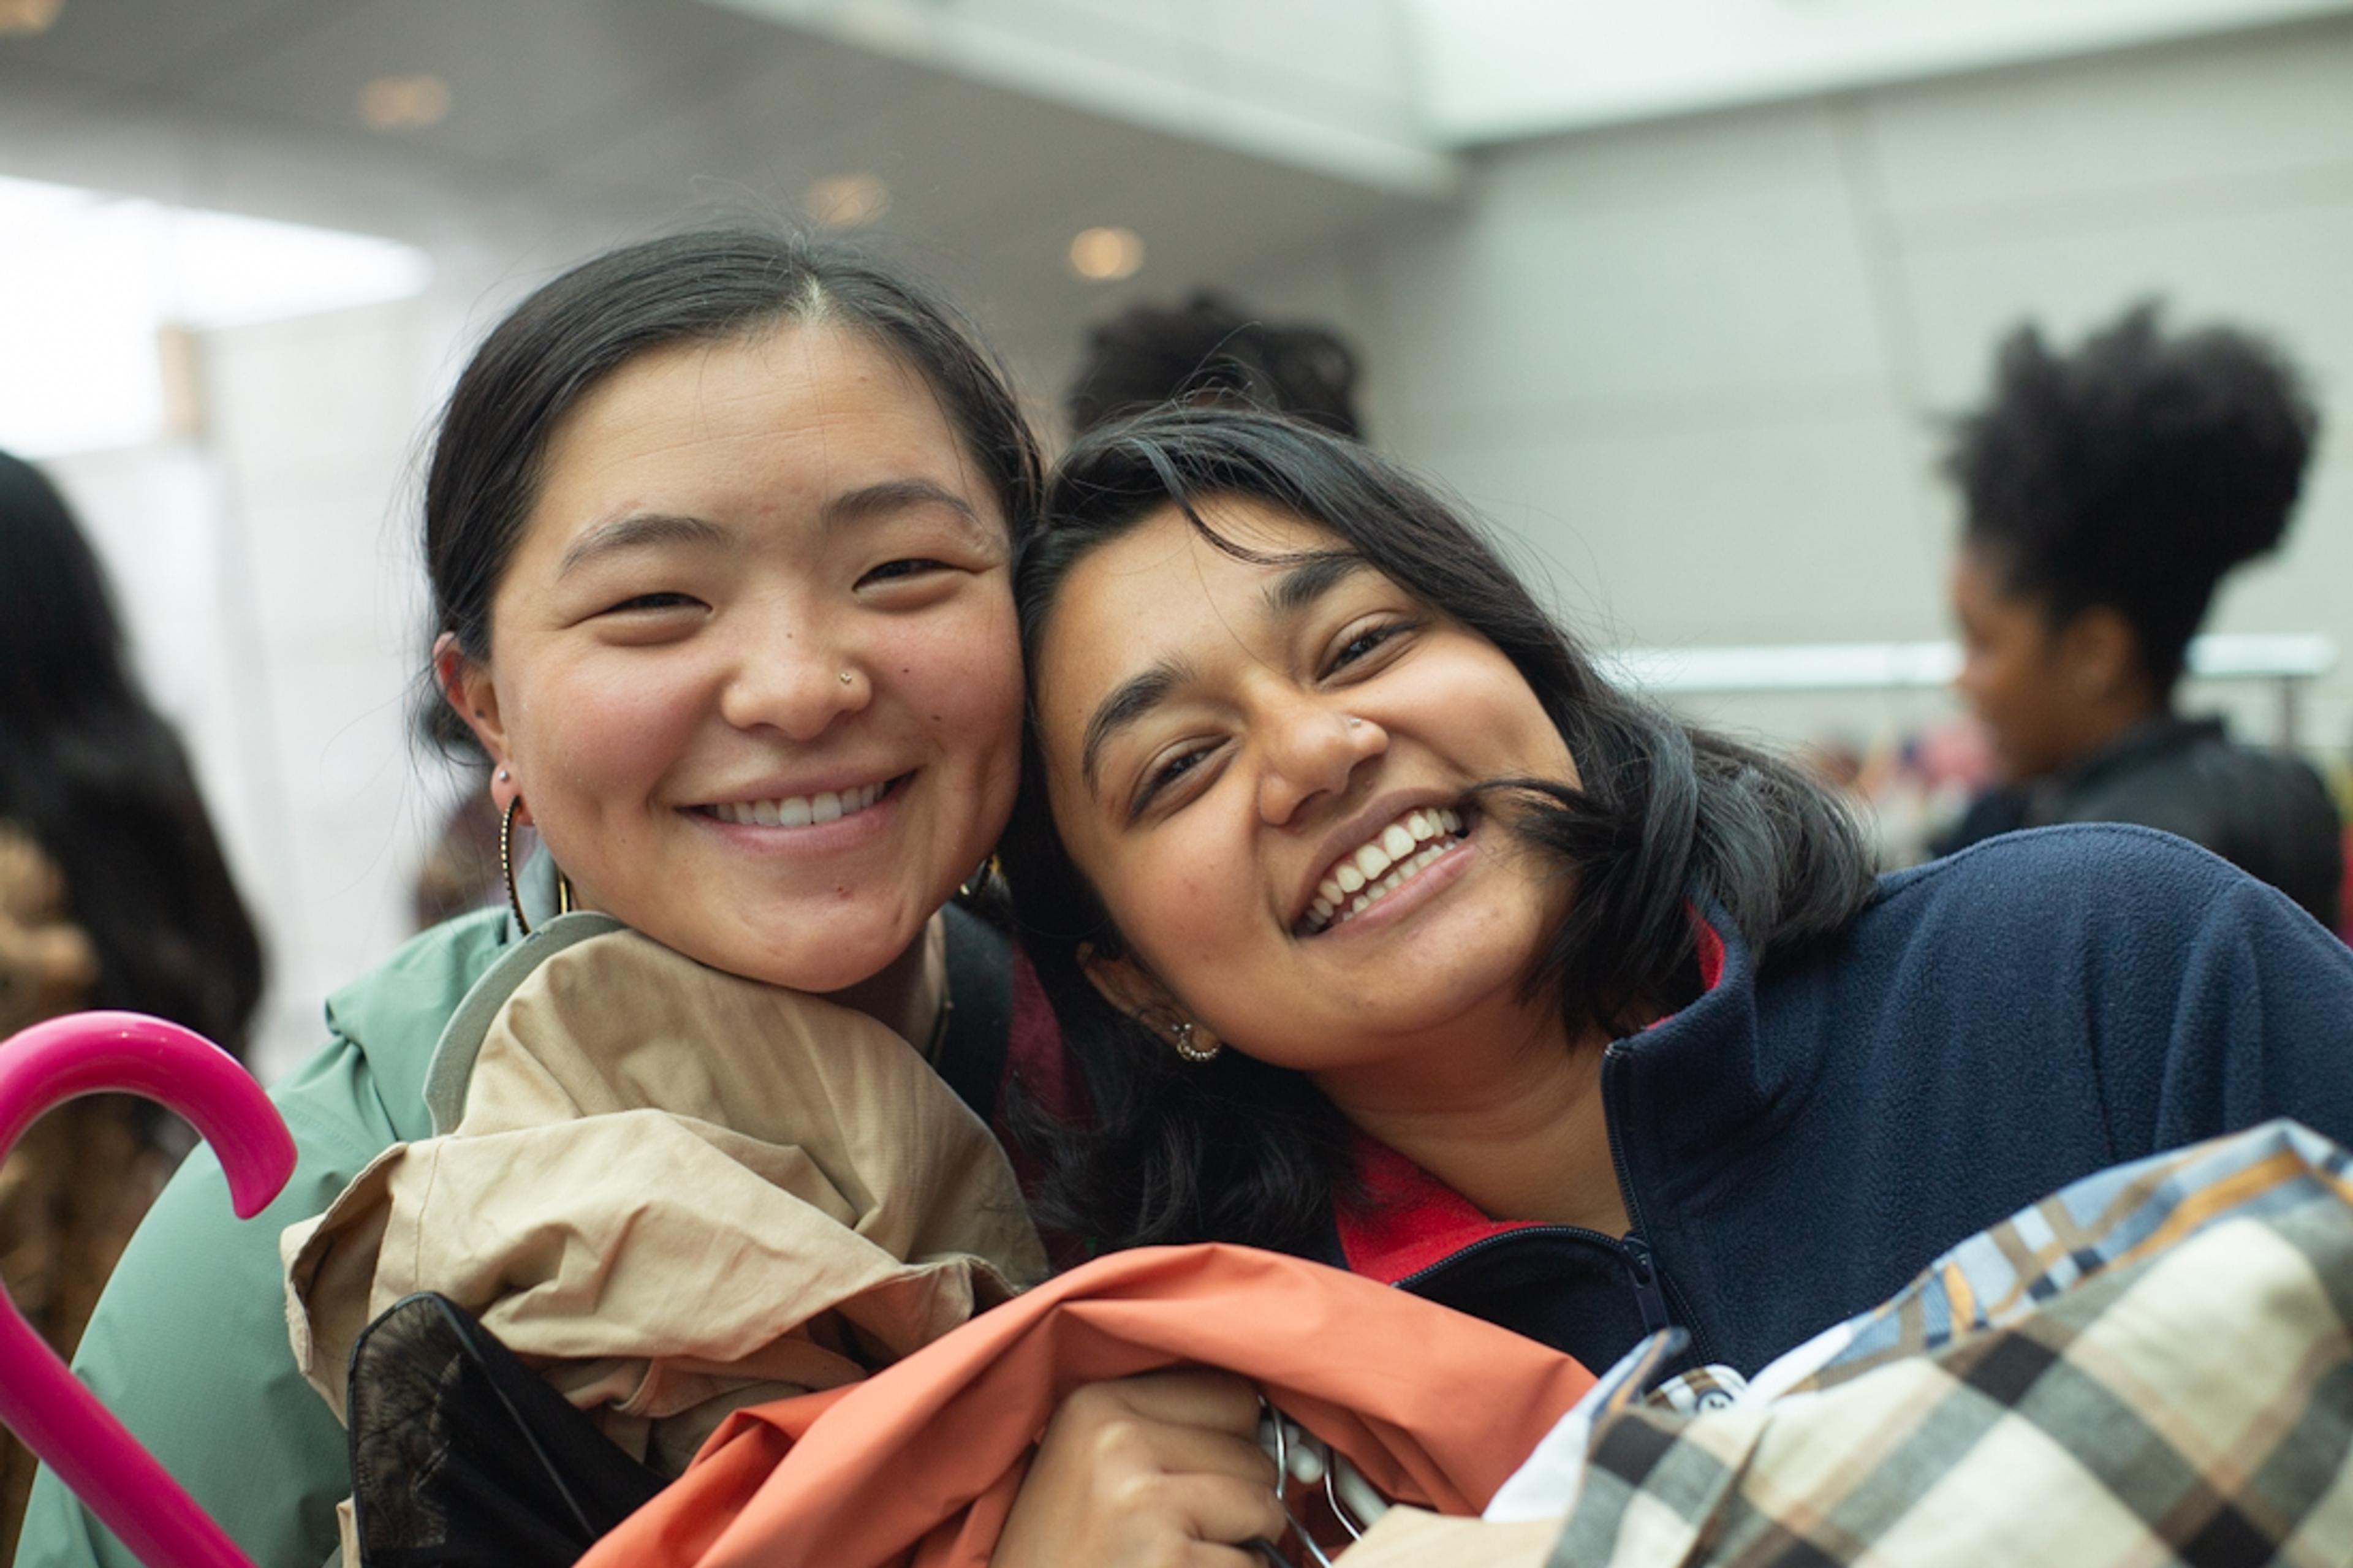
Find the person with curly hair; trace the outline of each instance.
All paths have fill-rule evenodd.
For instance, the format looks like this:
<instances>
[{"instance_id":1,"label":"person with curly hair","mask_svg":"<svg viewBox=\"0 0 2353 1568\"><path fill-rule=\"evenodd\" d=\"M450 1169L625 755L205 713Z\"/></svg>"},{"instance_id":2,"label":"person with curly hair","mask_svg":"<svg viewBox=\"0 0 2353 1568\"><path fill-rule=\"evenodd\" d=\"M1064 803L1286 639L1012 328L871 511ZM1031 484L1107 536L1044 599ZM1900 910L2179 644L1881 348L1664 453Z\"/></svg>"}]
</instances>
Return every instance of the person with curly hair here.
<instances>
[{"instance_id":1,"label":"person with curly hair","mask_svg":"<svg viewBox=\"0 0 2353 1568\"><path fill-rule=\"evenodd\" d=\"M1115 418L1168 404L1231 405L1286 415L1360 441L1366 434L1354 400L1360 365L1345 341L1325 328L1309 323L1271 324L1229 297L1201 289L1178 305L1139 304L1092 329L1085 357L1066 395L1065 407L1074 437Z\"/></svg>"},{"instance_id":2,"label":"person with curly hair","mask_svg":"<svg viewBox=\"0 0 2353 1568\"><path fill-rule=\"evenodd\" d=\"M2032 325L2019 327L1999 349L1992 396L1960 424L1945 468L1964 500L1965 521L1950 587L1966 653L1957 687L1988 729L2005 782L1976 802L1940 848L1949 851L2009 830L2068 822L2126 822L2160 828L2198 843L2282 889L2331 930L2337 924L2343 869L2336 810L2316 772L2295 757L2232 742L2220 719L2186 717L2174 705L2189 643L2228 572L2280 546L2295 504L2320 420L2302 377L2276 347L2229 327L2168 334L2155 303L2142 303L2066 354L2055 353Z\"/></svg>"}]
</instances>

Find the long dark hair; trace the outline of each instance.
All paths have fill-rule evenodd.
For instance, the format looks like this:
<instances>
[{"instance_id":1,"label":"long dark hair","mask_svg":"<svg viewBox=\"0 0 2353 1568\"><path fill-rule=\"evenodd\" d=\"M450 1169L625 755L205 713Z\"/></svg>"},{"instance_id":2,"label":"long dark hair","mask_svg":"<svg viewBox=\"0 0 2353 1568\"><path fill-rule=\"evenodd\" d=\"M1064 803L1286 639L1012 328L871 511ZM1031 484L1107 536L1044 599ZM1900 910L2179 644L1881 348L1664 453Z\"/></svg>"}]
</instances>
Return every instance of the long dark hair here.
<instances>
[{"instance_id":1,"label":"long dark hair","mask_svg":"<svg viewBox=\"0 0 2353 1568\"><path fill-rule=\"evenodd\" d=\"M130 668L121 624L99 562L56 488L27 463L0 453L0 816L20 823L61 873L69 916L90 939L99 964L90 1005L153 1013L195 1029L242 1058L264 979L261 944L231 877L177 736L148 703Z\"/></svg>"},{"instance_id":2,"label":"long dark hair","mask_svg":"<svg viewBox=\"0 0 2353 1568\"><path fill-rule=\"evenodd\" d=\"M1363 560L1504 652L1525 679L1565 740L1583 783L1493 780L1485 795L1514 805L1504 819L1577 885L1567 915L1528 976L1532 995L1552 987L1575 1038L1596 1027L1620 1034L1645 1005L1672 1005L1698 985L1691 906L1720 911L1762 961L1841 928L1872 895L1871 860L1853 818L1831 794L1782 760L1688 725L1611 686L1481 536L1423 482L1370 450L1299 423L1226 410L1169 410L1093 433L1066 454L1049 487L1041 526L1017 559L1015 595L1031 663L1061 584L1078 561L1174 500L1219 549L1259 560L1202 522L1196 505L1212 496L1261 501L1330 531L1339 552ZM1310 1245L1346 1173L1347 1134L1339 1113L1305 1077L1229 1049L1206 1067L1182 1063L1164 1041L1104 1002L1079 968L1081 944L1121 957L1124 941L1098 896L1062 848L1048 808L1033 712L1023 790L1006 846L1018 927L1059 1016L1087 1101L1070 1116L1030 1106L1023 1126L1047 1170L1043 1217L1106 1247L1219 1238L1298 1251Z\"/></svg>"},{"instance_id":3,"label":"long dark hair","mask_svg":"<svg viewBox=\"0 0 2353 1568\"><path fill-rule=\"evenodd\" d=\"M1034 515L1041 483L1041 457L1004 372L960 315L923 286L856 245L764 229L731 228L684 233L624 247L581 264L538 289L488 334L458 380L441 417L424 493L424 553L432 589L431 636L451 633L467 658L489 658L491 603L538 493L545 451L564 419L581 398L637 356L669 345L743 338L789 321L834 323L869 337L921 374L987 479L1017 537ZM417 727L427 740L460 755L476 752L474 738L427 679L417 699Z\"/></svg>"}]
</instances>

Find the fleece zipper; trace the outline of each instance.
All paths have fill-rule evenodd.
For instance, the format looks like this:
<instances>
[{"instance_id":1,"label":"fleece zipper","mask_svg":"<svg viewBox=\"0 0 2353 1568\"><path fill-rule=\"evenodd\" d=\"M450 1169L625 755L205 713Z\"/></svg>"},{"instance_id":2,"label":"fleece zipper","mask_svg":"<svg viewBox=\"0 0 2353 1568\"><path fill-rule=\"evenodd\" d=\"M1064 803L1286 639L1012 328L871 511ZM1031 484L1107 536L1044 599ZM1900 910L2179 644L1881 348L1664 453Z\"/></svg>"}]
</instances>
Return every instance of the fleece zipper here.
<instances>
[{"instance_id":1,"label":"fleece zipper","mask_svg":"<svg viewBox=\"0 0 2353 1568\"><path fill-rule=\"evenodd\" d=\"M1706 1335L1674 1281L1657 1268L1655 1254L1645 1238L1648 1233L1620 1133L1626 1118L1626 1081L1634 1068L1625 1041L1613 1041L1605 1048L1602 1068L1605 1125L1613 1167L1630 1223L1626 1245L1646 1328L1679 1326L1690 1335L1689 1357L1703 1365L1715 1360Z\"/></svg>"}]
</instances>

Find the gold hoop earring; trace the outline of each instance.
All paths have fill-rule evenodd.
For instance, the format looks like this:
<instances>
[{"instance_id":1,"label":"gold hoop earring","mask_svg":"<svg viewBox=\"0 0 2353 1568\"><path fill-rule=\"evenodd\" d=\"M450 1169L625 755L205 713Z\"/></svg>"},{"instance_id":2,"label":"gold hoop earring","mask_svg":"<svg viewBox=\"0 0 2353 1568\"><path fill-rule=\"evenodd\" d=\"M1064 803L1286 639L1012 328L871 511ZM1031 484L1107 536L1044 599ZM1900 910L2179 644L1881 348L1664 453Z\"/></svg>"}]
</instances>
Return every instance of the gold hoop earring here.
<instances>
[{"instance_id":1,"label":"gold hoop earring","mask_svg":"<svg viewBox=\"0 0 2353 1568\"><path fill-rule=\"evenodd\" d=\"M1223 1049L1222 1042L1213 1041L1206 1046L1195 1044L1197 1026L1191 1020L1177 1022L1171 1030L1173 1043L1177 1055L1187 1063L1205 1064L1215 1059Z\"/></svg>"},{"instance_id":2,"label":"gold hoop earring","mask_svg":"<svg viewBox=\"0 0 2353 1568\"><path fill-rule=\"evenodd\" d=\"M975 897L992 881L1001 877L1001 865L997 854L992 853L957 889L958 896L967 899Z\"/></svg>"},{"instance_id":3,"label":"gold hoop earring","mask_svg":"<svg viewBox=\"0 0 2353 1568\"><path fill-rule=\"evenodd\" d=\"M512 838L516 816L523 803L519 794L510 801L502 815L499 843L500 865L510 910L522 936L530 936L533 929L523 909L513 863ZM557 915L571 913L575 907L573 889L567 879L559 868L556 873Z\"/></svg>"}]
</instances>

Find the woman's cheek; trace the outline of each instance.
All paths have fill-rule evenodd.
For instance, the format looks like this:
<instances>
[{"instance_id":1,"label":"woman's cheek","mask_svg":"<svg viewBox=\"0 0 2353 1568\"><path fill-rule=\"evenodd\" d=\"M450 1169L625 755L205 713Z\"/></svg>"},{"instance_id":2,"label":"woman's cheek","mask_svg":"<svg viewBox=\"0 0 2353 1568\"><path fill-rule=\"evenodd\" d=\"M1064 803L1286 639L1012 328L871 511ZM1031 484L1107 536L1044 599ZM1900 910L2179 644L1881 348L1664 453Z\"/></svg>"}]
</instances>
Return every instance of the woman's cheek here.
<instances>
[{"instance_id":1,"label":"woman's cheek","mask_svg":"<svg viewBox=\"0 0 2353 1568\"><path fill-rule=\"evenodd\" d=\"M1023 689L1017 628L1009 598L994 595L954 614L923 617L885 644L881 657L889 662L927 726L964 732L984 746L1018 746Z\"/></svg>"},{"instance_id":2,"label":"woman's cheek","mask_svg":"<svg viewBox=\"0 0 2353 1568\"><path fill-rule=\"evenodd\" d=\"M684 751L702 717L695 682L686 671L666 668L638 650L603 650L556 668L533 703L533 722L548 743L543 747L575 784L599 795L599 806L627 805L620 795L641 795Z\"/></svg>"}]
</instances>

